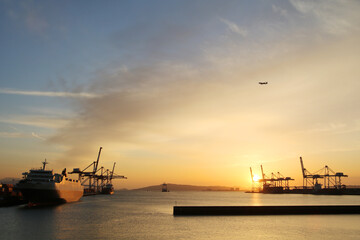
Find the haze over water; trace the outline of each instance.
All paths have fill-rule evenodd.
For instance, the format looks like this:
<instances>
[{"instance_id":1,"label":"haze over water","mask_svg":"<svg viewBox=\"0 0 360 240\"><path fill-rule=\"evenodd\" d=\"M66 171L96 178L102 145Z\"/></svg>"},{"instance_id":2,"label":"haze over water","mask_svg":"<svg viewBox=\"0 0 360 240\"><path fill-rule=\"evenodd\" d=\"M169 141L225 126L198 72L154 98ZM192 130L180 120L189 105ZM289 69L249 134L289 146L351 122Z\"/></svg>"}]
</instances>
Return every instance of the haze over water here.
<instances>
[{"instance_id":1,"label":"haze over water","mask_svg":"<svg viewBox=\"0 0 360 240\"><path fill-rule=\"evenodd\" d=\"M360 93L360 13L360 0L319 0L315 1L285 0L194 0L130 0L112 1L0 0L0 178L21 178L21 173L40 166L45 157L50 163L48 167L58 174L62 169L85 168L95 160L100 146L104 148L99 165L107 169L117 163L115 173L126 176L127 180L114 182L115 188L134 189L166 182L203 186L229 186L244 189L251 187L250 168L259 179L261 164L267 176L272 172L295 178L292 185L302 186L299 157L304 157L305 168L313 174L325 166L350 176L342 182L347 185L360 185ZM360 204L358 196L266 195L235 192L149 192L123 191L111 196L95 196L83 198L80 202L50 207L29 209L21 207L0 208L0 240L7 239L167 239L357 239L360 235L360 215L315 216L172 217L172 205Z\"/></svg>"},{"instance_id":2,"label":"haze over water","mask_svg":"<svg viewBox=\"0 0 360 240\"><path fill-rule=\"evenodd\" d=\"M18 207L0 208L0 239L18 240L23 239L31 240L48 239L160 239L168 240L183 239L323 239L357 239L360 235L360 215L315 215L293 216L245 216L173 217L172 210L174 205L285 205L360 204L360 198L356 196L336 196L249 194L241 192L171 192L119 191L112 195L100 195L81 198L80 202L49 207L35 208Z\"/></svg>"},{"instance_id":3,"label":"haze over water","mask_svg":"<svg viewBox=\"0 0 360 240\"><path fill-rule=\"evenodd\" d=\"M302 181L298 156L303 156L307 170L313 172L327 165L336 172L343 172L349 176L343 183L353 185L360 184L360 113L359 109L360 69L360 1L352 0L337 1L333 0L303 1L206 0L192 1L175 0L69 1L42 0L34 1L18 1L0 0L0 178L19 178L21 173L38 166L46 158L49 162L49 168L61 173L62 169L84 168L96 159L98 148L103 147L100 165L109 168L117 161L116 173L127 176L128 180L116 184L117 188L134 189L166 182L208 186L229 186L250 187L249 166L258 174L261 163L267 173L277 172L295 179L294 185L301 185ZM258 82L269 82L265 86Z\"/></svg>"}]
</instances>

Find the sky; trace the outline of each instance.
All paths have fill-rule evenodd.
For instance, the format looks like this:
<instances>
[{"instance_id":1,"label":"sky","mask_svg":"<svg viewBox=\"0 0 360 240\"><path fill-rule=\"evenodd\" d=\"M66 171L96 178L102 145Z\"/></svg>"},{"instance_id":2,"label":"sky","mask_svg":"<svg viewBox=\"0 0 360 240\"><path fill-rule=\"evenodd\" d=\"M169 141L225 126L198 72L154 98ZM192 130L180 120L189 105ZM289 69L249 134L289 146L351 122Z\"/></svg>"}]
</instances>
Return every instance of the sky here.
<instances>
[{"instance_id":1,"label":"sky","mask_svg":"<svg viewBox=\"0 0 360 240\"><path fill-rule=\"evenodd\" d=\"M63 169L84 168L96 159L99 147L103 147L99 165L109 168L116 162L115 173L127 176L128 180L114 180L115 187L128 189L164 183L234 186L245 188L251 187L250 168L259 176L261 163L267 175L278 172L296 179L293 184L302 185L302 178L299 157L302 155L306 169L313 173L327 165L336 172L343 172L349 176L344 183L360 185L360 112L359 108L360 70L360 2L353 0L285 1L245 0L241 1L195 0L148 1L144 0L120 1L20 1L0 0L0 177L21 177L21 173L38 166L46 158L50 168L59 173ZM257 83L268 82L266 86Z\"/></svg>"}]
</instances>

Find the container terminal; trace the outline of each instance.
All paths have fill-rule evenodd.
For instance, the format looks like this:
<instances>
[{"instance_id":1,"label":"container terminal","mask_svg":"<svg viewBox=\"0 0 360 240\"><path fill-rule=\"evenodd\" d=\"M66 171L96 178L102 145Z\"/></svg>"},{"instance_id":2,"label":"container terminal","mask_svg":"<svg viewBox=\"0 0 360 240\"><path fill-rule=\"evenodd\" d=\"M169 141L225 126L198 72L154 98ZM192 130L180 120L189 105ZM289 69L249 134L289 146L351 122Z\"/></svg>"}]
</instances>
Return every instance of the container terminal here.
<instances>
[{"instance_id":1,"label":"container terminal","mask_svg":"<svg viewBox=\"0 0 360 240\"><path fill-rule=\"evenodd\" d=\"M314 173L309 172L304 166L301 156L300 161L303 178L303 186L290 186L290 182L294 180L292 177L285 177L280 173L272 173L268 176L264 172L261 164L261 171L262 175L260 179L254 177L251 166L250 171L252 183L252 190L247 193L283 194L308 194L341 195L360 195L360 187L352 186L347 186L342 183L342 178L349 176L341 172L335 172L327 166ZM293 205L277 206L173 206L173 216L225 216L248 215L313 215L353 214L360 215L360 205Z\"/></svg>"},{"instance_id":2,"label":"container terminal","mask_svg":"<svg viewBox=\"0 0 360 240\"><path fill-rule=\"evenodd\" d=\"M45 159L44 165L42 169L33 169L25 173L24 178L18 183L16 185L12 184L0 184L0 207L5 206L9 206L25 204L29 202L27 198L22 194L25 190L29 191L32 189L25 189L23 185L27 182L36 184L39 180L44 186L44 180L51 185L56 182L60 178L75 184L80 182L81 190L82 192L80 197L99 194L114 194L114 188L112 184L112 179L127 179L125 176L114 174L116 162L113 163L112 171L103 167L98 167L102 148L100 147L97 160L82 170L78 168L74 168L72 172L68 172L68 174L77 174L79 179L74 180L66 176L66 167L61 174L53 174L53 170L45 170L45 165L48 164ZM46 194L40 198L35 200L42 200L50 197ZM32 192L28 192L32 196L39 195Z\"/></svg>"},{"instance_id":3,"label":"container terminal","mask_svg":"<svg viewBox=\"0 0 360 240\"><path fill-rule=\"evenodd\" d=\"M103 167L98 168L102 147L100 147L98 154L97 160L92 163L82 170L79 168L74 168L72 172L69 172L69 174L77 174L82 186L84 186L84 196L94 195L99 194L114 194L114 189L112 183L112 179L127 179L127 177L120 175L114 173L116 162L114 162L113 166L112 171Z\"/></svg>"},{"instance_id":4,"label":"container terminal","mask_svg":"<svg viewBox=\"0 0 360 240\"><path fill-rule=\"evenodd\" d=\"M303 161L301 156L300 161L302 174L303 178L303 186L290 186L290 181L293 181L294 179L290 177L285 177L278 172L277 174L271 173L270 176L266 175L264 172L262 165L261 166L261 178L257 180L254 177L251 166L250 168L250 172L252 183L252 189L247 193L260 193L279 194L283 193L298 194L308 194L331 195L360 195L360 186L348 186L342 183L342 179L349 176L341 172L336 172L326 165L326 166L319 170L313 173L309 172L304 166Z\"/></svg>"}]
</instances>

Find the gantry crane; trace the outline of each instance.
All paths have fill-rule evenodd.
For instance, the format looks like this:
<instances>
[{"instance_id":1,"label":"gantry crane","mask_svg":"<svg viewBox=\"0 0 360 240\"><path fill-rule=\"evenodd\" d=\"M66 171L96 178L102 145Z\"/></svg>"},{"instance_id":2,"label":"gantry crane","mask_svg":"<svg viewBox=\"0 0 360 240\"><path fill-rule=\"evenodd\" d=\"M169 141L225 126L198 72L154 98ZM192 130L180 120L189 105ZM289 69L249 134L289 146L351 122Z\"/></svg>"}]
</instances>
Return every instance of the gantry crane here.
<instances>
[{"instance_id":1,"label":"gantry crane","mask_svg":"<svg viewBox=\"0 0 360 240\"><path fill-rule=\"evenodd\" d=\"M106 185L111 185L112 183L112 179L116 178L123 179L127 179L126 177L114 174L115 164L116 164L114 161L112 172L108 169L104 170L104 167L102 167L98 168L102 147L100 147L98 154L97 160L93 162L81 171L79 168L74 168L72 172L69 172L69 174L75 173L79 174L79 179L84 187L84 194L95 194L103 192L103 188L104 189ZM92 171L85 171L92 167L93 167Z\"/></svg>"},{"instance_id":2,"label":"gantry crane","mask_svg":"<svg viewBox=\"0 0 360 240\"><path fill-rule=\"evenodd\" d=\"M266 192L283 192L283 190L289 190L289 181L293 180L295 180L290 177L285 177L279 172L276 173L278 174L271 173L271 177L268 177L264 172L262 164L260 167L261 167L262 179L259 180L259 182L263 183L263 191Z\"/></svg>"},{"instance_id":3,"label":"gantry crane","mask_svg":"<svg viewBox=\"0 0 360 240\"><path fill-rule=\"evenodd\" d=\"M304 166L303 162L302 157L300 157L300 161L303 175L303 187L304 189L309 188L308 185L310 185L310 188L317 190L321 189L321 185L318 180L319 179L324 179L324 180L323 184L324 188L333 188L338 189L345 188L346 186L342 184L342 177L347 177L349 176L341 172L335 172L330 168L327 165L323 168L317 171L313 174L310 173Z\"/></svg>"}]
</instances>

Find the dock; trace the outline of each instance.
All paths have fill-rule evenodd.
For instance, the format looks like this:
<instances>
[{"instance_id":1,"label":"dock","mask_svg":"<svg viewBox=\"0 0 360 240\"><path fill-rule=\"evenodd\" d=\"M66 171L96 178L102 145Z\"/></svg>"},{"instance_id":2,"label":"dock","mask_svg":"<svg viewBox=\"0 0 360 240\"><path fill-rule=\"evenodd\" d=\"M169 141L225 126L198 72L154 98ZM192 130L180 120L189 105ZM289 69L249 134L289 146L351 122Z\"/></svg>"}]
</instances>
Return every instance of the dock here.
<instances>
[{"instance_id":1,"label":"dock","mask_svg":"<svg viewBox=\"0 0 360 240\"><path fill-rule=\"evenodd\" d=\"M14 188L14 184L0 184L0 207L4 207L11 206L20 205L26 203L23 198L21 192Z\"/></svg>"},{"instance_id":2,"label":"dock","mask_svg":"<svg viewBox=\"0 0 360 240\"><path fill-rule=\"evenodd\" d=\"M341 214L360 214L360 205L296 205L292 206L173 206L173 215L176 216L225 216L248 215L308 215Z\"/></svg>"},{"instance_id":3,"label":"dock","mask_svg":"<svg viewBox=\"0 0 360 240\"><path fill-rule=\"evenodd\" d=\"M261 177L254 175L250 166L250 172L252 184L252 190L246 192L249 193L281 194L303 194L326 195L360 195L360 186L348 186L342 183L342 179L349 176L341 172L335 172L327 165L319 170L311 174L305 167L301 156L300 161L303 180L303 186L290 186L290 181L295 180L290 177L285 177L279 172L276 173L272 172L270 176L264 173L262 165L260 165L261 169Z\"/></svg>"}]
</instances>

